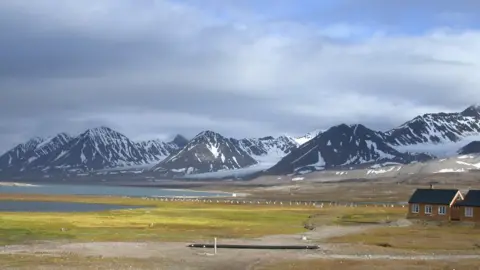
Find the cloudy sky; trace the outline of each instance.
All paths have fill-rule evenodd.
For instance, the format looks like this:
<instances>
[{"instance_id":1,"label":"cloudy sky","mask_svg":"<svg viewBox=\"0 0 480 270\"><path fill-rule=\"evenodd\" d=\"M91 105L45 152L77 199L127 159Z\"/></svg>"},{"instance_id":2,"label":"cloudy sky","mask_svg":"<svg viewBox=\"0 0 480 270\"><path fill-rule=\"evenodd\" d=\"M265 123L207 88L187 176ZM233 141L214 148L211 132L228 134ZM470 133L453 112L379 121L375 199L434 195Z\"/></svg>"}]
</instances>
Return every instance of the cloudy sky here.
<instances>
[{"instance_id":1,"label":"cloudy sky","mask_svg":"<svg viewBox=\"0 0 480 270\"><path fill-rule=\"evenodd\" d=\"M107 125L134 139L168 138L177 133L192 136L205 129L215 130L227 136L240 137L288 134L297 135L343 122L348 123L360 122L377 129L387 129L419 114L440 111L457 111L480 101L480 0L169 0L1 0L0 5L0 152L35 135L46 136L63 131L75 133L90 127Z\"/></svg>"}]
</instances>

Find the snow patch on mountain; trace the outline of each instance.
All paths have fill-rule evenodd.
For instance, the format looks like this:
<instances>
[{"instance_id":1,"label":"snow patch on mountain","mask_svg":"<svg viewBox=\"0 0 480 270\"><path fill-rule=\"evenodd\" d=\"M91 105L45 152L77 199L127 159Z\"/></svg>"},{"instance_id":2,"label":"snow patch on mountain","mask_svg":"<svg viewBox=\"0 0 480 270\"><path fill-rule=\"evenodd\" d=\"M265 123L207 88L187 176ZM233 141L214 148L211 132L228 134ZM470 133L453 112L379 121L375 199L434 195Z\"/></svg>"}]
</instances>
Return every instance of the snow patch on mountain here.
<instances>
[{"instance_id":1,"label":"snow patch on mountain","mask_svg":"<svg viewBox=\"0 0 480 270\"><path fill-rule=\"evenodd\" d=\"M385 133L387 141L400 152L418 152L429 153L439 157L445 157L455 155L460 148L473 141L480 139L480 109L475 106L471 106L459 113L441 113L425 114L417 117Z\"/></svg>"},{"instance_id":2,"label":"snow patch on mountain","mask_svg":"<svg viewBox=\"0 0 480 270\"><path fill-rule=\"evenodd\" d=\"M458 141L451 141L443 140L440 142L432 142L422 143L418 144L393 146L395 149L401 152L422 153L429 153L437 157L442 158L451 156L457 154L458 150L466 144L476 141L480 141L480 135L466 135L465 137L461 137Z\"/></svg>"},{"instance_id":3,"label":"snow patch on mountain","mask_svg":"<svg viewBox=\"0 0 480 270\"><path fill-rule=\"evenodd\" d=\"M245 139L239 140L231 139L233 143L239 147L246 152L258 162L264 164L271 164L272 166L276 163L293 149L297 147L297 144L293 138L286 136L280 136L276 138L270 136L261 138Z\"/></svg>"},{"instance_id":4,"label":"snow patch on mountain","mask_svg":"<svg viewBox=\"0 0 480 270\"><path fill-rule=\"evenodd\" d=\"M293 138L295 142L299 145L302 145L314 138L324 131L325 130L317 129L302 136Z\"/></svg>"},{"instance_id":5,"label":"snow patch on mountain","mask_svg":"<svg viewBox=\"0 0 480 270\"><path fill-rule=\"evenodd\" d=\"M250 166L244 168L227 170L222 170L214 172L202 173L186 175L182 178L191 179L213 179L236 178L242 178L252 174L260 172L270 168L273 164L265 163L261 163L263 164L258 164Z\"/></svg>"}]
</instances>

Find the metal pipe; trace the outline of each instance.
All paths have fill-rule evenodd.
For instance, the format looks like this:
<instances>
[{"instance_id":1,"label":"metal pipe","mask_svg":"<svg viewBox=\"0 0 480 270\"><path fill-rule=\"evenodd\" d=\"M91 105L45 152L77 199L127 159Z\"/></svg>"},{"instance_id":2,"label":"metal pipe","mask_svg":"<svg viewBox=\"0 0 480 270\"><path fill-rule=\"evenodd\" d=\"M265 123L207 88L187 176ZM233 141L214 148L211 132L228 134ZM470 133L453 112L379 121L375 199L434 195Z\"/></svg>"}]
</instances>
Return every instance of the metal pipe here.
<instances>
[{"instance_id":1,"label":"metal pipe","mask_svg":"<svg viewBox=\"0 0 480 270\"><path fill-rule=\"evenodd\" d=\"M219 245L215 244L191 244L187 246L193 248L221 248L242 249L311 249L309 250L318 249L321 247L314 245L246 245L224 244Z\"/></svg>"}]
</instances>

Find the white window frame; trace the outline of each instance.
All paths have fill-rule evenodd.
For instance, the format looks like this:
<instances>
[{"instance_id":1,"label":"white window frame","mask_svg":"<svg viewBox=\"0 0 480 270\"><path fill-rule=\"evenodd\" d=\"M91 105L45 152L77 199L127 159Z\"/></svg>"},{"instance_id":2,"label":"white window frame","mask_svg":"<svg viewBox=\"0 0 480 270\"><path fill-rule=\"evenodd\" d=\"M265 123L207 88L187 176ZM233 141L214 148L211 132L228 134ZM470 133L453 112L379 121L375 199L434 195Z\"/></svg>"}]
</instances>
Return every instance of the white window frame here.
<instances>
[{"instance_id":1,"label":"white window frame","mask_svg":"<svg viewBox=\"0 0 480 270\"><path fill-rule=\"evenodd\" d=\"M473 217L473 207L465 207L465 214L464 212L465 217Z\"/></svg>"},{"instance_id":2,"label":"white window frame","mask_svg":"<svg viewBox=\"0 0 480 270\"><path fill-rule=\"evenodd\" d=\"M414 213L419 213L420 208L419 204L412 204L412 207L411 212Z\"/></svg>"},{"instance_id":3,"label":"white window frame","mask_svg":"<svg viewBox=\"0 0 480 270\"><path fill-rule=\"evenodd\" d=\"M433 208L432 205L425 205L424 210L425 214L430 214L431 216ZM428 209L429 211L426 210Z\"/></svg>"},{"instance_id":4,"label":"white window frame","mask_svg":"<svg viewBox=\"0 0 480 270\"><path fill-rule=\"evenodd\" d=\"M438 214L441 215L446 215L447 210L446 206L439 206L438 209Z\"/></svg>"}]
</instances>

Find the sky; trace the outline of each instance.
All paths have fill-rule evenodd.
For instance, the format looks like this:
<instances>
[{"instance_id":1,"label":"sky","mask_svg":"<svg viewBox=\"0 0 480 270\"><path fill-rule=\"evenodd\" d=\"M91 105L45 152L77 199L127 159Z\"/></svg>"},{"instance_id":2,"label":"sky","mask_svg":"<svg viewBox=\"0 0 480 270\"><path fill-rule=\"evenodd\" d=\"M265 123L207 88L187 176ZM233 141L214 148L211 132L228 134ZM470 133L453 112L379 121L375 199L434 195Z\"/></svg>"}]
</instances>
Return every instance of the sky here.
<instances>
[{"instance_id":1,"label":"sky","mask_svg":"<svg viewBox=\"0 0 480 270\"><path fill-rule=\"evenodd\" d=\"M480 16L480 0L165 0L1 0L0 5L0 153L34 136L50 136L60 132L75 134L92 127L108 126L135 140L156 139L169 140L176 134L192 137L203 130L214 130L225 136L238 138L288 134L294 136L342 123L361 123L373 129L388 130L420 114L443 111L459 111L480 101Z\"/></svg>"}]
</instances>

